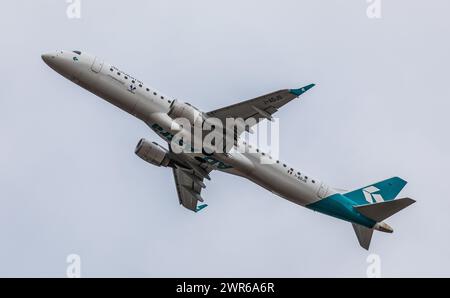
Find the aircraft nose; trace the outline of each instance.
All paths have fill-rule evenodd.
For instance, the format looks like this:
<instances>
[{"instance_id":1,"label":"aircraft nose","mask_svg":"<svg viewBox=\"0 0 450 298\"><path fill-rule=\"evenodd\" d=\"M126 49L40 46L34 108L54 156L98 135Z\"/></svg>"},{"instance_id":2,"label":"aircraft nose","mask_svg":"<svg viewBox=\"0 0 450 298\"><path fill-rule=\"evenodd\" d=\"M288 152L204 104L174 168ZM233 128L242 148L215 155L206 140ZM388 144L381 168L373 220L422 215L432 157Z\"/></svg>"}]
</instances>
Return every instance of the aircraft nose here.
<instances>
[{"instance_id":1,"label":"aircraft nose","mask_svg":"<svg viewBox=\"0 0 450 298\"><path fill-rule=\"evenodd\" d=\"M46 54L42 54L41 57L46 64L52 63L50 62L56 58L56 55L51 53L44 53Z\"/></svg>"}]
</instances>

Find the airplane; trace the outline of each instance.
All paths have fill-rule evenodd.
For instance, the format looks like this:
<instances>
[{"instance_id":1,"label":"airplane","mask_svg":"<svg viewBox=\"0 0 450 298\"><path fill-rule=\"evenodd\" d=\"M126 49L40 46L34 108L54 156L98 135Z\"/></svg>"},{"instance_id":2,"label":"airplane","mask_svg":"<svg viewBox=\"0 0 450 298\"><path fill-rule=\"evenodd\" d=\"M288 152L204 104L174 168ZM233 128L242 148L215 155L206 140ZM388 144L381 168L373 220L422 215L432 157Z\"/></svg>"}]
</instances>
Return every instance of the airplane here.
<instances>
[{"instance_id":1,"label":"airplane","mask_svg":"<svg viewBox=\"0 0 450 298\"><path fill-rule=\"evenodd\" d=\"M368 251L374 230L391 234L394 230L383 221L416 201L410 198L396 198L407 182L399 177L394 177L351 191L346 191L331 187L320 180L295 170L278 160L268 163L261 163L261 157L272 159L258 149L250 151L235 150L237 146L246 142L242 140L242 131L251 132L251 127L242 127L231 134L224 132L224 138L233 140L233 146L221 152L175 152L173 139L179 132L189 136L192 131L174 121L181 117L189 120L189 124L208 122L212 118L222 120L231 118L256 119L255 124L267 119L272 120L272 115L284 105L297 98L315 86L313 83L297 89L284 89L208 112L202 112L189 103L185 103L163 94L113 65L106 62L99 57L84 52L60 50L42 55L43 61L59 74L146 123L151 129L167 143L167 149L157 143L141 139L136 146L135 154L154 166L171 168L173 172L179 203L191 211L198 212L206 207L200 191L206 187L204 180L211 180L210 173L215 170L243 177L285 199L314 211L340 219L351 223L361 247Z\"/></svg>"}]
</instances>

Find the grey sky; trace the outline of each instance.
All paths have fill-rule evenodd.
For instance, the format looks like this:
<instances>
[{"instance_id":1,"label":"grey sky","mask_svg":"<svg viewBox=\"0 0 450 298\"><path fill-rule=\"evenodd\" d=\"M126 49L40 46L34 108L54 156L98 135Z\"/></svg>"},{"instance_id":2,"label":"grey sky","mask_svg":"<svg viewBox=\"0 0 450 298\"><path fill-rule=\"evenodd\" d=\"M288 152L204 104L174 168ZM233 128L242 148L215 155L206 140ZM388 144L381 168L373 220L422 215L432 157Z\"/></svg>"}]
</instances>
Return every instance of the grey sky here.
<instances>
[{"instance_id":1,"label":"grey sky","mask_svg":"<svg viewBox=\"0 0 450 298\"><path fill-rule=\"evenodd\" d=\"M203 195L210 206L197 215L179 206L171 170L152 167L135 156L133 150L141 136L163 143L141 122L59 76L41 61L41 53L59 49L78 49L98 55L165 93L189 102L206 111L280 89L316 83L317 87L278 113L281 120L281 159L339 188L353 189L397 175L409 182L400 195L415 198L417 203L387 221L396 230L393 235L375 233L370 252L381 255L382 276L450 276L450 238L448 172L450 162L448 129L450 124L449 57L450 2L445 0L420 1L412 0L382 1L382 20L367 19L365 0L257 1L82 1L82 19L68 20L65 0L4 1L0 21L2 61L0 99L0 237L0 276L65 276L67 255L73 253L81 255L83 276L269 277L340 276L365 277L368 253L359 247L351 225L292 204L243 179L215 172Z\"/></svg>"}]
</instances>

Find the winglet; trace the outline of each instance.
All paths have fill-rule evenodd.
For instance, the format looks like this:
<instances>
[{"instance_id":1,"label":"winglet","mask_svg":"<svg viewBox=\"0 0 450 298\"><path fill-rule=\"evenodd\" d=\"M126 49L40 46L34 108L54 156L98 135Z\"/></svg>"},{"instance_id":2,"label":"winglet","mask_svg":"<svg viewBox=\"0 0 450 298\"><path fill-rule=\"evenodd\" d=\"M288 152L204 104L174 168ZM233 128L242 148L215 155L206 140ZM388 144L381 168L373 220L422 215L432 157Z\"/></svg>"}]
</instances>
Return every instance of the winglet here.
<instances>
[{"instance_id":1,"label":"winglet","mask_svg":"<svg viewBox=\"0 0 450 298\"><path fill-rule=\"evenodd\" d=\"M200 211L208 206L207 204L203 204L203 205L198 206L195 212L199 212Z\"/></svg>"},{"instance_id":2,"label":"winglet","mask_svg":"<svg viewBox=\"0 0 450 298\"><path fill-rule=\"evenodd\" d=\"M295 95L298 96L302 95L304 93L315 86L315 84L311 84L309 85L308 85L304 87L297 89L290 89L289 91L290 93Z\"/></svg>"}]
</instances>

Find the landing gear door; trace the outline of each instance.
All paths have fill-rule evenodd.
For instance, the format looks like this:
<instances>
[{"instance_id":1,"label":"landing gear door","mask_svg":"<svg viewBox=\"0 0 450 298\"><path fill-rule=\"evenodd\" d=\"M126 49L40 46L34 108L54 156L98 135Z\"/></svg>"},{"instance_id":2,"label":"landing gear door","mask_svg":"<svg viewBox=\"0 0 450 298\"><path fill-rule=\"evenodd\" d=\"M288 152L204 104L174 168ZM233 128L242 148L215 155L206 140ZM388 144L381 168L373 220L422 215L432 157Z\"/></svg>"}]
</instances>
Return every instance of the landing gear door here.
<instances>
[{"instance_id":1,"label":"landing gear door","mask_svg":"<svg viewBox=\"0 0 450 298\"><path fill-rule=\"evenodd\" d=\"M92 63L91 69L93 72L98 73L100 72L103 66L103 61L102 61L98 58L96 57L94 60L93 65Z\"/></svg>"},{"instance_id":2,"label":"landing gear door","mask_svg":"<svg viewBox=\"0 0 450 298\"><path fill-rule=\"evenodd\" d=\"M327 197L329 188L326 184L322 183L321 183L320 187L317 192L317 196L322 199Z\"/></svg>"}]
</instances>

